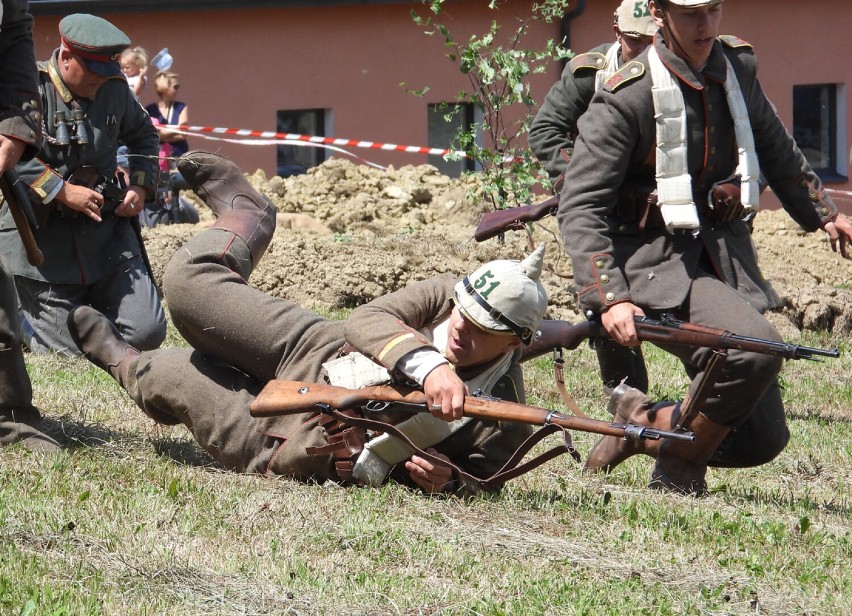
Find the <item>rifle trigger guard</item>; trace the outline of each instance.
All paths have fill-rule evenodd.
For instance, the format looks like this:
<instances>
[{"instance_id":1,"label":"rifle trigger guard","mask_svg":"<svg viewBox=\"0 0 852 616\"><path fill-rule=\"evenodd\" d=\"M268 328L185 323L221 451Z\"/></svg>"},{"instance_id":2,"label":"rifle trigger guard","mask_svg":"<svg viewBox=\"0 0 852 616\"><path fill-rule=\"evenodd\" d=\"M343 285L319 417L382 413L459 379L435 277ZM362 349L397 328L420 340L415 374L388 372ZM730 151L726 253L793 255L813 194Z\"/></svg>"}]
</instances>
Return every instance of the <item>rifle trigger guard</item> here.
<instances>
[{"instance_id":1,"label":"rifle trigger guard","mask_svg":"<svg viewBox=\"0 0 852 616\"><path fill-rule=\"evenodd\" d=\"M363 406L367 411L379 413L388 409L392 404L397 408L403 407L404 408L409 408L420 411L424 408L425 404L421 404L408 402L396 401L392 403L388 401L370 400Z\"/></svg>"}]
</instances>

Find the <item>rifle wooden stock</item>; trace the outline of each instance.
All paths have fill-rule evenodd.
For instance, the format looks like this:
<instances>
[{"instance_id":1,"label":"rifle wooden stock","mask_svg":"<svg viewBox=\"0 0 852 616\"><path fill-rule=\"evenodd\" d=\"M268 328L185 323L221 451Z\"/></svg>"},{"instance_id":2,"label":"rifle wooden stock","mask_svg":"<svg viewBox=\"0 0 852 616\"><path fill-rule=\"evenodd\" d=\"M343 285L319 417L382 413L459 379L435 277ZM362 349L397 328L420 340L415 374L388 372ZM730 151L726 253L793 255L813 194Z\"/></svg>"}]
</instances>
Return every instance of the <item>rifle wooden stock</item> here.
<instances>
[{"instance_id":1,"label":"rifle wooden stock","mask_svg":"<svg viewBox=\"0 0 852 616\"><path fill-rule=\"evenodd\" d=\"M9 208L26 252L28 262L35 267L40 266L45 259L34 237L33 228L36 224L27 193L14 170L7 170L0 178L0 190Z\"/></svg>"},{"instance_id":2,"label":"rifle wooden stock","mask_svg":"<svg viewBox=\"0 0 852 616\"><path fill-rule=\"evenodd\" d=\"M362 406L373 401L403 403L420 406L426 411L427 399L422 391L391 385L351 389L316 383L275 380L269 382L251 405L250 412L253 417L266 417L307 412L326 405L339 410ZM486 397L466 396L464 404L464 415L473 418L497 421L509 421L539 426L556 425L569 430L575 430L635 440L667 438L690 441L695 437L689 432L671 432L630 425L617 424L583 417L569 416L547 409Z\"/></svg>"},{"instance_id":3,"label":"rifle wooden stock","mask_svg":"<svg viewBox=\"0 0 852 616\"><path fill-rule=\"evenodd\" d=\"M537 221L548 215L555 214L559 203L559 196L556 195L541 203L526 205L487 212L481 219L474 232L474 238L479 242L489 239L507 230L518 230L523 228L526 223Z\"/></svg>"},{"instance_id":4,"label":"rifle wooden stock","mask_svg":"<svg viewBox=\"0 0 852 616\"><path fill-rule=\"evenodd\" d=\"M743 336L721 329L680 321L668 316L660 320L637 316L635 320L637 335L640 340L648 342L720 349L731 349L779 356L789 359L805 359L814 360L816 356L837 358L840 354L838 349L822 349L765 339ZM530 345L524 349L524 360L528 360L548 352L554 348L576 349L584 339L597 337L608 338L607 332L598 322L590 321L574 324L563 321L542 321Z\"/></svg>"}]
</instances>

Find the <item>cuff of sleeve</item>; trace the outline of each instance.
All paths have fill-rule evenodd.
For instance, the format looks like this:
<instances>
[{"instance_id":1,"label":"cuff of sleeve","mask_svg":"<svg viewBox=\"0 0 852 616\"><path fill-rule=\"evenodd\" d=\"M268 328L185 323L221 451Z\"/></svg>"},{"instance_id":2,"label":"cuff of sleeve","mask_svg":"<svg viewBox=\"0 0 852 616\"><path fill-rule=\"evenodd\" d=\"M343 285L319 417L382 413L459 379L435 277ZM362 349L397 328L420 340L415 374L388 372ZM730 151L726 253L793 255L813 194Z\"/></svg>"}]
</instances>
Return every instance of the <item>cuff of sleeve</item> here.
<instances>
[{"instance_id":1,"label":"cuff of sleeve","mask_svg":"<svg viewBox=\"0 0 852 616\"><path fill-rule=\"evenodd\" d=\"M427 375L433 370L440 365L449 363L445 357L435 350L421 348L410 352L403 356L396 365L396 368L408 377L422 386Z\"/></svg>"}]
</instances>

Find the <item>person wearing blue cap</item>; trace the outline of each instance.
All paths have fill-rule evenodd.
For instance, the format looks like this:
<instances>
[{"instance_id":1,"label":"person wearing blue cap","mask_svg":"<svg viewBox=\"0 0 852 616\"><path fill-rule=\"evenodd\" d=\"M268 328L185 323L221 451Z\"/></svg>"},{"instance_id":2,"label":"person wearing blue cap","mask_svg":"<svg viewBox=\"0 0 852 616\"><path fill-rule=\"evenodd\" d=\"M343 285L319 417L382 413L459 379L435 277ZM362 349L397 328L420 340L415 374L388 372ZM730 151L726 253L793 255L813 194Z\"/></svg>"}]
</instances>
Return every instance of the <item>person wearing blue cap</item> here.
<instances>
[{"instance_id":1,"label":"person wearing blue cap","mask_svg":"<svg viewBox=\"0 0 852 616\"><path fill-rule=\"evenodd\" d=\"M328 320L283 298L271 297L247 283L270 241L275 227L275 207L252 187L235 164L222 156L192 151L178 160L178 169L198 196L217 214L217 222L176 251L164 274L164 289L173 323L193 349L160 349L141 353L123 340L108 320L88 306L73 311L67 326L87 358L114 377L146 414L162 424L185 423L201 446L225 468L245 472L287 476L316 481L328 480L379 485L389 476L432 493L458 489L449 466L434 464L393 439L369 439L363 428L344 426L329 416L313 413L258 419L249 414L250 403L266 382L275 379L324 382L352 388L390 382L421 385L433 414L419 413L417 423L398 425L424 450L431 448L467 472L486 477L498 471L530 433L530 426L516 423L460 419L465 392L481 390L504 399L524 401L523 382L519 363L545 312L548 299L541 280L543 245L524 260L491 260L462 279L449 273L422 281L355 308L345 321Z\"/></svg>"},{"instance_id":2,"label":"person wearing blue cap","mask_svg":"<svg viewBox=\"0 0 852 616\"><path fill-rule=\"evenodd\" d=\"M40 225L33 234L45 258L40 266L30 265L15 233L15 226L8 210L0 215L0 247L14 276L24 319L23 333L26 344L34 352L54 351L77 356L78 352L64 325L68 314L75 306L89 304L104 313L133 344L145 349L157 348L166 337L166 320L155 285L145 261L144 249L138 229L138 217L146 199L154 196L158 178L158 136L152 122L125 82L119 63L120 53L131 44L127 36L110 22L92 15L73 13L59 22L60 46L48 61L38 63L41 100L44 111L44 132L39 156L16 167L26 185ZM128 147L129 175L124 186L116 176L118 144ZM76 179L85 173L91 180L81 183ZM111 200L103 195L112 192Z\"/></svg>"},{"instance_id":3,"label":"person wearing blue cap","mask_svg":"<svg viewBox=\"0 0 852 616\"><path fill-rule=\"evenodd\" d=\"M19 160L28 160L36 154L41 132L41 108L39 104L32 34L33 19L28 11L28 3L24 0L3 0L0 6L0 64L3 68L0 78L0 106L3 110L0 126L0 174L6 175ZM60 444L45 432L40 412L32 403L32 387L23 356L17 298L13 280L5 265L5 260L0 258L0 445L19 443L31 450L50 451L58 449Z\"/></svg>"}]
</instances>

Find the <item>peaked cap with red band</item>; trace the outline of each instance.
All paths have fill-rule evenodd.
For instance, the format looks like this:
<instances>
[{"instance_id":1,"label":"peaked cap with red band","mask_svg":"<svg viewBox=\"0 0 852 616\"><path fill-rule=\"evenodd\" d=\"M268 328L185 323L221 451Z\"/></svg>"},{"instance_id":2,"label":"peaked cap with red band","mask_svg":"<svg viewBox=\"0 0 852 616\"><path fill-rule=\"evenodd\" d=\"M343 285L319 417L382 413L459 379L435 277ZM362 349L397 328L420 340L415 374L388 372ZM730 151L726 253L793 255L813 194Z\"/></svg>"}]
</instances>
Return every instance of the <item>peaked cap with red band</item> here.
<instances>
[{"instance_id":1,"label":"peaked cap with red band","mask_svg":"<svg viewBox=\"0 0 852 616\"><path fill-rule=\"evenodd\" d=\"M97 16L86 14L72 14L62 19L59 24L59 31L62 44L73 53L81 58L90 70L100 75L108 77L121 74L120 65L118 59L122 51L130 46L130 39L119 29L111 23Z\"/></svg>"}]
</instances>

